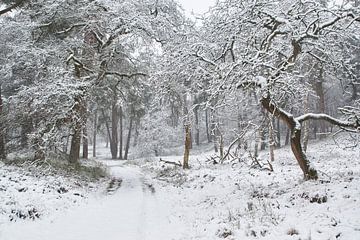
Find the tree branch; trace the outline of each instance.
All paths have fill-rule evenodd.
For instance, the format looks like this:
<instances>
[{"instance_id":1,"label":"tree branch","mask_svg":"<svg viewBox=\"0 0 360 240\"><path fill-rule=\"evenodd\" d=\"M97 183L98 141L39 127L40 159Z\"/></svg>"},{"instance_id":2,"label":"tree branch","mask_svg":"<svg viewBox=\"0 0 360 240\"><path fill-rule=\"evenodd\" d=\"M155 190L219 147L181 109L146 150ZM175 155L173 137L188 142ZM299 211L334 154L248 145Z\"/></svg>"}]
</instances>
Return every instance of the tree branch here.
<instances>
[{"instance_id":1,"label":"tree branch","mask_svg":"<svg viewBox=\"0 0 360 240\"><path fill-rule=\"evenodd\" d=\"M103 74L105 75L114 75L121 78L123 77L130 78L134 77L139 76L147 77L148 75L144 73L135 73L129 74L114 72L108 72L108 71Z\"/></svg>"},{"instance_id":2,"label":"tree branch","mask_svg":"<svg viewBox=\"0 0 360 240\"><path fill-rule=\"evenodd\" d=\"M71 31L75 28L78 27L82 27L88 25L85 23L77 23L79 24L75 24L71 26L64 30L57 32L55 33L58 34L65 34Z\"/></svg>"},{"instance_id":3,"label":"tree branch","mask_svg":"<svg viewBox=\"0 0 360 240\"><path fill-rule=\"evenodd\" d=\"M309 113L298 117L295 119L301 123L308 120L323 120L328 122L334 125L344 128L348 128L355 129L358 131L360 131L360 122L357 121L353 122L345 121L338 119L337 119L326 114L319 114Z\"/></svg>"},{"instance_id":4,"label":"tree branch","mask_svg":"<svg viewBox=\"0 0 360 240\"><path fill-rule=\"evenodd\" d=\"M0 10L0 16L15 9L16 8L21 6L26 0L16 0L14 4L2 10Z\"/></svg>"},{"instance_id":5,"label":"tree branch","mask_svg":"<svg viewBox=\"0 0 360 240\"><path fill-rule=\"evenodd\" d=\"M175 162L164 160L160 158L160 160L158 161L163 162L167 164L170 164L181 167L183 165L179 162Z\"/></svg>"}]
</instances>

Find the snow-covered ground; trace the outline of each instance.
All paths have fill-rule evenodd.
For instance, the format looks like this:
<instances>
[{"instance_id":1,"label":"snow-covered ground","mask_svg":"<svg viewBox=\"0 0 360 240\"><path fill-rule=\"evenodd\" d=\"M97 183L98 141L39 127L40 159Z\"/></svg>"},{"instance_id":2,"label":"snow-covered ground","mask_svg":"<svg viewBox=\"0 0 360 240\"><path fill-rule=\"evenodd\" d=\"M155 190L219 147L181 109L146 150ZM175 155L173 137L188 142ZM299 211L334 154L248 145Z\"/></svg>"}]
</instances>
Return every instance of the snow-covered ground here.
<instances>
[{"instance_id":1,"label":"snow-covered ground","mask_svg":"<svg viewBox=\"0 0 360 240\"><path fill-rule=\"evenodd\" d=\"M64 211L73 206L80 205L87 201L87 196L89 192L96 191L99 185L98 181L93 180L87 176L80 175L76 172L61 170L61 172L45 164L40 167L33 164L23 163L22 166L10 165L6 165L0 161L0 230L3 229L7 222L17 223L22 221L26 222L39 219L51 214L55 211Z\"/></svg>"},{"instance_id":2,"label":"snow-covered ground","mask_svg":"<svg viewBox=\"0 0 360 240\"><path fill-rule=\"evenodd\" d=\"M50 213L34 220L28 219L12 222L3 220L0 226L0 240L41 239L63 240L128 239L222 239L300 239L305 240L340 239L353 240L360 239L360 147L349 149L337 146L331 138L310 144L308 152L309 159L320 172L320 179L316 181L303 181L301 172L289 149L285 147L276 151L276 159L273 164L274 172L249 167L248 161L230 162L215 165L207 160L208 153L191 156L190 161L192 168L186 171L174 166L160 162L158 158L127 161L118 161L106 160L107 149L101 149L99 161L107 165L113 178L107 190L100 187L95 193L84 192L88 197L74 205L68 206L69 200L59 199L68 209L64 211L56 211L44 197L39 197ZM11 181L6 181L6 187L19 194L18 187L9 185ZM162 159L177 161L182 157L170 156ZM268 158L267 153L262 152L263 163ZM29 190L36 183L30 180ZM65 184L67 180L59 179L60 184ZM36 197L43 193L35 192ZM1 170L11 168L2 166ZM22 204L28 204L25 199ZM346 140L340 139L341 144Z\"/></svg>"}]
</instances>

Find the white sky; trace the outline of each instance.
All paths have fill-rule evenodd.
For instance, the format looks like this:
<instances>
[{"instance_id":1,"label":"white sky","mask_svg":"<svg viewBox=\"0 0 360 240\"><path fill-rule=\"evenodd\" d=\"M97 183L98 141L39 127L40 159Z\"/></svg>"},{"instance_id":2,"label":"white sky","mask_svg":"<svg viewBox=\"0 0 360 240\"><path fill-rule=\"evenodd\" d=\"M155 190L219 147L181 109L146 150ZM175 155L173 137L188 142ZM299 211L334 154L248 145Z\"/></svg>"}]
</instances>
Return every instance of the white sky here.
<instances>
[{"instance_id":1,"label":"white sky","mask_svg":"<svg viewBox=\"0 0 360 240\"><path fill-rule=\"evenodd\" d=\"M209 7L214 5L216 1L217 0L177 0L183 7L188 15L191 15L192 10L195 14L201 14L206 12L209 8Z\"/></svg>"}]
</instances>

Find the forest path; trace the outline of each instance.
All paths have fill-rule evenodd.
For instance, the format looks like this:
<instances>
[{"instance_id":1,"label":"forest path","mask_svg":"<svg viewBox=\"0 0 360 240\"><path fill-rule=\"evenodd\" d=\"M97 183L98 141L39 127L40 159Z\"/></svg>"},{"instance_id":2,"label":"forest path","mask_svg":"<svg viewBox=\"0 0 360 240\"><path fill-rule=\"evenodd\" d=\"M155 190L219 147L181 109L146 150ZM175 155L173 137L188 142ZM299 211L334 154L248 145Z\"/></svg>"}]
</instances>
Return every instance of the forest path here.
<instances>
[{"instance_id":1,"label":"forest path","mask_svg":"<svg viewBox=\"0 0 360 240\"><path fill-rule=\"evenodd\" d=\"M0 239L5 240L21 240L25 239L38 240L97 240L101 239L112 240L117 240L122 239L126 240L179 239L180 232L176 233L178 227L176 223L171 221L171 203L167 199L165 191L155 190L142 173L140 168L133 166L125 166L121 161L101 160L104 164L108 165L112 176L117 179L122 179L120 188L108 195L104 197L103 193L90 198L88 203L80 206L67 212L51 216L51 219L45 219L33 222L17 222L16 224L10 225L0 233Z\"/></svg>"}]
</instances>

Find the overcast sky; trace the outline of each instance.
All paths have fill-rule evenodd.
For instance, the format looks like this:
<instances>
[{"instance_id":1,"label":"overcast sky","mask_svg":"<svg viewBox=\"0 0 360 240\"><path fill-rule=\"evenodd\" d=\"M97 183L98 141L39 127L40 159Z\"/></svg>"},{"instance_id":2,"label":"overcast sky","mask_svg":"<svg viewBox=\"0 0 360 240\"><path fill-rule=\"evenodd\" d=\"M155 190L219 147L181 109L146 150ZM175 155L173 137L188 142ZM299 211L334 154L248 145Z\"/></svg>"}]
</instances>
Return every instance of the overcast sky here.
<instances>
[{"instance_id":1,"label":"overcast sky","mask_svg":"<svg viewBox=\"0 0 360 240\"><path fill-rule=\"evenodd\" d=\"M190 15L192 10L195 14L201 14L206 12L210 6L214 5L216 1L217 0L177 0L183 7L188 15Z\"/></svg>"}]
</instances>

